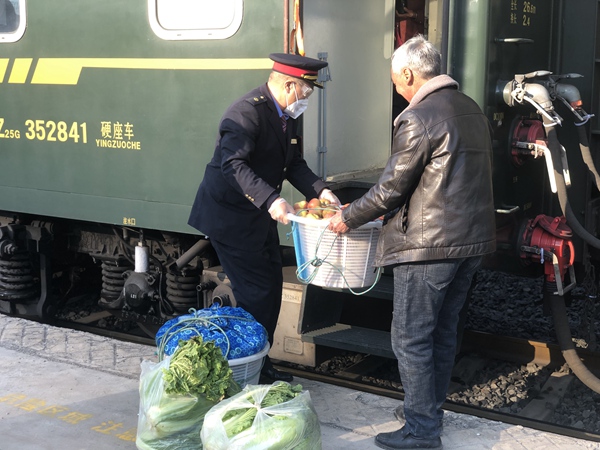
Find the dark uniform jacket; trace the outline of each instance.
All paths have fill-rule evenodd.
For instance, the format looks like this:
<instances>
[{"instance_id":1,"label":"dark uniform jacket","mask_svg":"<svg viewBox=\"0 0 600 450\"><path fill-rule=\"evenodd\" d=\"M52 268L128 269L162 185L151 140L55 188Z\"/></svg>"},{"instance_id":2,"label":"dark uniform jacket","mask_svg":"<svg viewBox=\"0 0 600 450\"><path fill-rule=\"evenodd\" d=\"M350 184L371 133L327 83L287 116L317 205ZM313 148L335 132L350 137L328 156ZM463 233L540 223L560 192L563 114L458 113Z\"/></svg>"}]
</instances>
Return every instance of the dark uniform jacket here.
<instances>
[{"instance_id":1,"label":"dark uniform jacket","mask_svg":"<svg viewBox=\"0 0 600 450\"><path fill-rule=\"evenodd\" d=\"M271 219L268 209L275 193L280 193L285 178L307 198L316 197L327 186L307 165L301 154L300 140L297 134L297 120L287 119L287 134L283 133L281 119L266 83L235 101L227 110L221 120L214 155L207 167L192 208L188 223L209 237L225 244L245 250L259 250L265 243L269 227L277 223Z\"/></svg>"},{"instance_id":2,"label":"dark uniform jacket","mask_svg":"<svg viewBox=\"0 0 600 450\"><path fill-rule=\"evenodd\" d=\"M343 211L342 218L348 227L354 228L387 213L387 223L383 226L377 249L375 263L378 267L400 263L468 257L494 252L495 248L495 221L493 204L491 159L492 155L491 127L488 120L474 101L457 90L457 83L445 74L431 79L419 90L406 110L395 121L392 154L378 182L363 196Z\"/></svg>"}]
</instances>

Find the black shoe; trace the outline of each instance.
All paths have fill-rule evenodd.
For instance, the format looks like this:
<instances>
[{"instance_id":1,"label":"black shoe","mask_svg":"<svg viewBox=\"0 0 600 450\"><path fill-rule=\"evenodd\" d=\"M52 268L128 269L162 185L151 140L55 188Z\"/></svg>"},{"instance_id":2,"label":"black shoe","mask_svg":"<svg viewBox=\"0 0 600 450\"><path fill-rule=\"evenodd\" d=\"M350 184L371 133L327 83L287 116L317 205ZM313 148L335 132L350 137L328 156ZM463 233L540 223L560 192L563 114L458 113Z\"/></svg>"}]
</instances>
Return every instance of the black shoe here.
<instances>
[{"instance_id":1,"label":"black shoe","mask_svg":"<svg viewBox=\"0 0 600 450\"><path fill-rule=\"evenodd\" d=\"M261 369L261 378L270 380L271 382L278 381L282 381L289 382L293 381L293 376L289 373L277 370L273 366L269 366L271 367Z\"/></svg>"},{"instance_id":2,"label":"black shoe","mask_svg":"<svg viewBox=\"0 0 600 450\"><path fill-rule=\"evenodd\" d=\"M402 423L404 423L405 419L403 411L403 406L401 405L394 410L394 415L397 420ZM439 428L440 432L440 435L443 435L443 419L440 419L438 423Z\"/></svg>"},{"instance_id":3,"label":"black shoe","mask_svg":"<svg viewBox=\"0 0 600 450\"><path fill-rule=\"evenodd\" d=\"M421 439L415 437L406 431L404 427L394 432L384 433L379 433L375 438L375 445L378 447L389 450L407 449L440 448L442 447L442 443L439 437L428 439L427 438Z\"/></svg>"}]
</instances>

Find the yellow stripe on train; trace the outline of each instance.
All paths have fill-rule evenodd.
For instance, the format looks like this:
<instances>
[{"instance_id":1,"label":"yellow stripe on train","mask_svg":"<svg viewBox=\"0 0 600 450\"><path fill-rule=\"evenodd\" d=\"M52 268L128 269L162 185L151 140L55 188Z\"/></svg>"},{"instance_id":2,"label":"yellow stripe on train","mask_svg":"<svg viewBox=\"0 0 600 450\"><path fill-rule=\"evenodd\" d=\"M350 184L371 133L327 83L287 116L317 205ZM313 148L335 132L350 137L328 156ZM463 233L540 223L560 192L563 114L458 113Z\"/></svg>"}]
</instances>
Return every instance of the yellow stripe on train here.
<instances>
[{"instance_id":1,"label":"yellow stripe on train","mask_svg":"<svg viewBox=\"0 0 600 450\"><path fill-rule=\"evenodd\" d=\"M76 85L83 69L101 68L106 69L139 69L162 70L247 70L270 69L273 63L269 58L212 59L184 59L150 58L146 59L132 58L39 58L31 82L33 84ZM3 67L0 63L0 72ZM11 81L14 74L11 73Z\"/></svg>"},{"instance_id":2,"label":"yellow stripe on train","mask_svg":"<svg viewBox=\"0 0 600 450\"><path fill-rule=\"evenodd\" d=\"M33 60L32 58L17 58L14 62L10 75L8 82L11 83L21 84L25 83L28 74Z\"/></svg>"}]
</instances>

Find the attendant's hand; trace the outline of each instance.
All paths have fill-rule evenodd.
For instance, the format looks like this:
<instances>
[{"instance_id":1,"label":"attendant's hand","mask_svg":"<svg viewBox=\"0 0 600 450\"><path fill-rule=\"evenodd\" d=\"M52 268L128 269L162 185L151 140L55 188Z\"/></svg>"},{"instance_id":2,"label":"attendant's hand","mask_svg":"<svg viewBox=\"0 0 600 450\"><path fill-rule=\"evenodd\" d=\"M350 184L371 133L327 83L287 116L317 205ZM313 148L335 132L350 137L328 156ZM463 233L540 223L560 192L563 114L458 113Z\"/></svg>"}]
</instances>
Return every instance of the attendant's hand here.
<instances>
[{"instance_id":1,"label":"attendant's hand","mask_svg":"<svg viewBox=\"0 0 600 450\"><path fill-rule=\"evenodd\" d=\"M272 219L277 221L285 225L289 223L287 216L288 213L295 214L293 207L284 199L282 197L278 197L271 205L268 211Z\"/></svg>"},{"instance_id":2,"label":"attendant's hand","mask_svg":"<svg viewBox=\"0 0 600 450\"><path fill-rule=\"evenodd\" d=\"M337 197L331 190L326 188L322 190L318 198L320 200L326 200L332 205L339 206L341 205L340 201Z\"/></svg>"}]
</instances>

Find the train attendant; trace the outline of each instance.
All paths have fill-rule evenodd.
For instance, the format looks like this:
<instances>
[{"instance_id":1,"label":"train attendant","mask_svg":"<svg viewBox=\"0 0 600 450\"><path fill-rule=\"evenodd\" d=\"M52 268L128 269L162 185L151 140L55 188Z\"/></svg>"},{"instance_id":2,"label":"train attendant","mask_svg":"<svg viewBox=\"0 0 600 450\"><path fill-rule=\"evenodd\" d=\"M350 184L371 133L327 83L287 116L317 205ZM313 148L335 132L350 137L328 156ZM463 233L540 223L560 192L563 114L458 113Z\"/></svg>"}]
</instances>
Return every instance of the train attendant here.
<instances>
[{"instance_id":1,"label":"train attendant","mask_svg":"<svg viewBox=\"0 0 600 450\"><path fill-rule=\"evenodd\" d=\"M394 432L377 434L375 444L384 449L439 448L443 413L441 407L445 400L455 356L458 318L473 276L484 255L493 252L496 246L491 171L492 143L490 123L476 103L458 90L458 83L449 76L441 74L441 54L419 34L408 40L393 53L391 76L397 92L407 99L409 105L395 120L392 153L378 182L363 196L332 218L329 228L334 232L343 233L384 215L384 223L377 248L376 265L392 267L394 277L393 315L391 337L404 391L404 427Z\"/></svg>"},{"instance_id":2,"label":"train attendant","mask_svg":"<svg viewBox=\"0 0 600 450\"><path fill-rule=\"evenodd\" d=\"M207 166L193 205L188 223L209 237L224 270L230 280L237 305L250 313L266 328L271 346L281 306L283 278L277 223L288 224L287 213L293 213L294 209L280 194L284 179L288 181L306 197L325 199L339 205L339 200L326 185L308 166L301 153L297 119L307 107L308 98L316 87L322 87L317 79L318 71L327 66L327 62L298 55L276 53L269 56L275 63L267 83L251 91L234 102L226 111L221 119L213 158ZM276 370L267 356L261 375L271 380L292 381L291 374Z\"/></svg>"}]
</instances>

